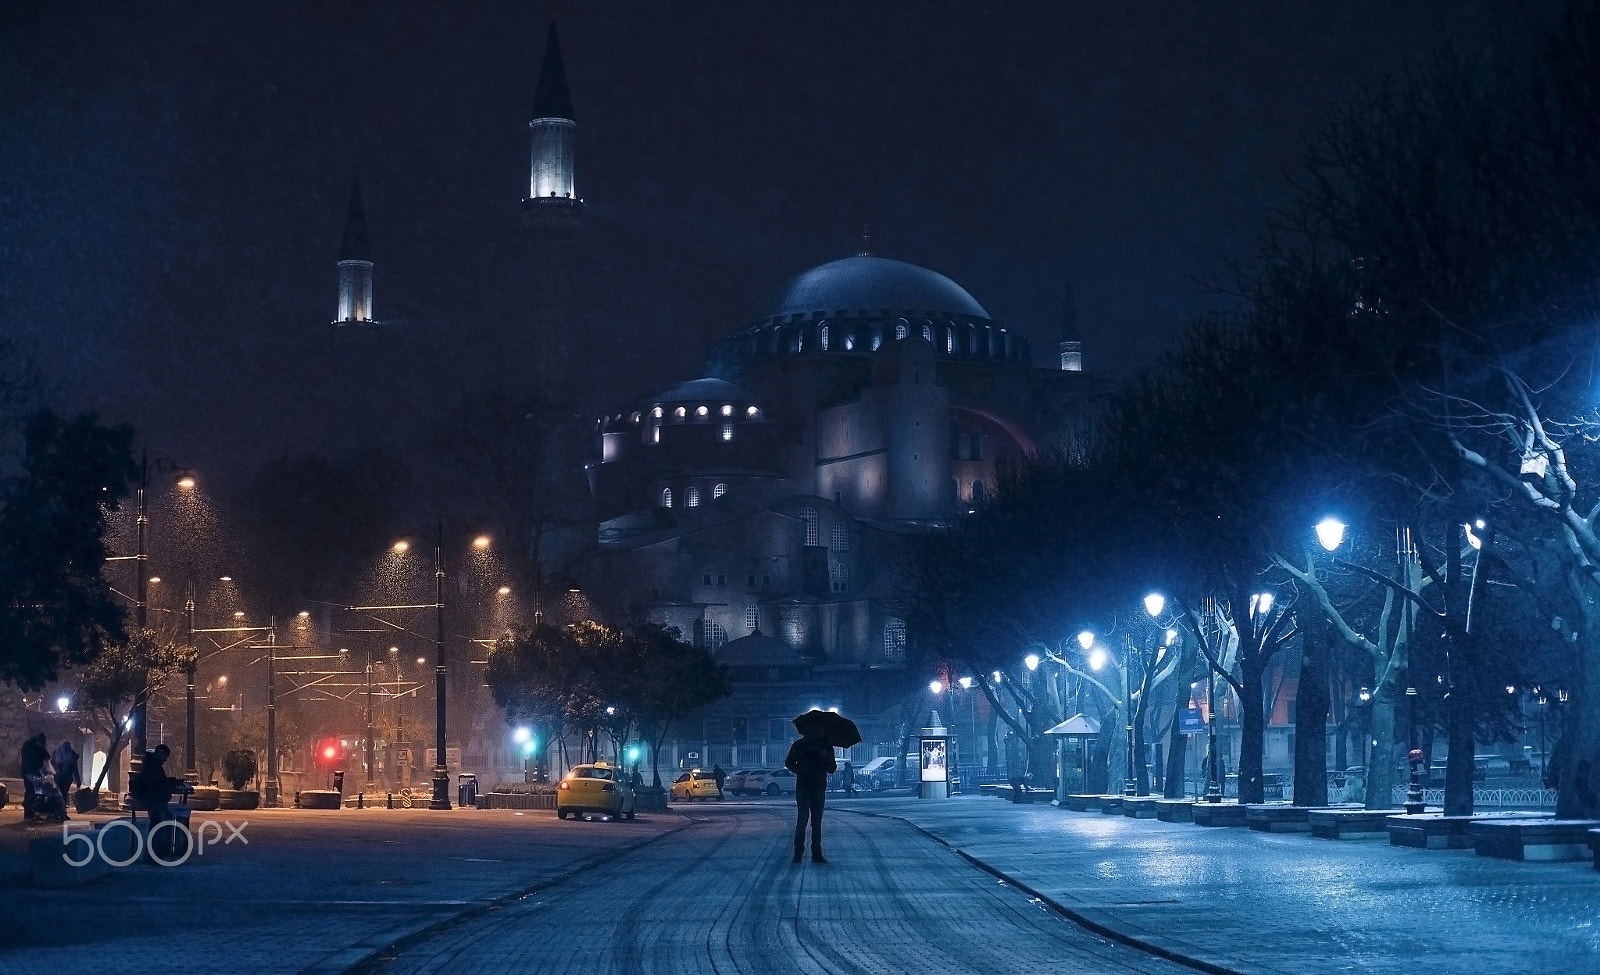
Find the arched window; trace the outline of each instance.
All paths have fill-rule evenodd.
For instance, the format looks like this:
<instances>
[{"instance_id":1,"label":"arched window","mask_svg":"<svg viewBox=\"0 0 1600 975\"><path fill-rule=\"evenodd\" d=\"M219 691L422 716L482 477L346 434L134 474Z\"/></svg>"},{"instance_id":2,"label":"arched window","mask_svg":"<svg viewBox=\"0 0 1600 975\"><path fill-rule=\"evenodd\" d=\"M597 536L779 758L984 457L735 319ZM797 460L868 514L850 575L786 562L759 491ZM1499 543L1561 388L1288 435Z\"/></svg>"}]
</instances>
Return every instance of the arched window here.
<instances>
[{"instance_id":1,"label":"arched window","mask_svg":"<svg viewBox=\"0 0 1600 975\"><path fill-rule=\"evenodd\" d=\"M946 354L954 354L955 348L955 331L953 326L946 329Z\"/></svg>"},{"instance_id":2,"label":"arched window","mask_svg":"<svg viewBox=\"0 0 1600 975\"><path fill-rule=\"evenodd\" d=\"M704 648L713 652L717 651L726 643L727 635L725 628L715 621L701 620L700 627L702 637L701 643Z\"/></svg>"},{"instance_id":3,"label":"arched window","mask_svg":"<svg viewBox=\"0 0 1600 975\"><path fill-rule=\"evenodd\" d=\"M845 593L848 588L848 567L841 563L834 563L829 566L830 588L833 593Z\"/></svg>"},{"instance_id":4,"label":"arched window","mask_svg":"<svg viewBox=\"0 0 1600 975\"><path fill-rule=\"evenodd\" d=\"M659 419L663 417L663 408L660 406L655 406L651 412L651 416L656 419Z\"/></svg>"},{"instance_id":5,"label":"arched window","mask_svg":"<svg viewBox=\"0 0 1600 975\"><path fill-rule=\"evenodd\" d=\"M685 496L685 505L690 508L697 507L700 502L700 495L697 487L691 486L686 489Z\"/></svg>"},{"instance_id":6,"label":"arched window","mask_svg":"<svg viewBox=\"0 0 1600 975\"><path fill-rule=\"evenodd\" d=\"M846 332L844 339L844 349L847 351L854 351L855 337L852 332Z\"/></svg>"},{"instance_id":7,"label":"arched window","mask_svg":"<svg viewBox=\"0 0 1600 975\"><path fill-rule=\"evenodd\" d=\"M681 406L675 409L673 413L674 418L680 421L684 419L686 415L686 409Z\"/></svg>"},{"instance_id":8,"label":"arched window","mask_svg":"<svg viewBox=\"0 0 1600 975\"><path fill-rule=\"evenodd\" d=\"M907 338L909 333L908 329L908 325L904 320L900 320L895 327L895 338L899 340Z\"/></svg>"},{"instance_id":9,"label":"arched window","mask_svg":"<svg viewBox=\"0 0 1600 975\"><path fill-rule=\"evenodd\" d=\"M724 422L721 427L721 440L725 442L732 441L735 435L734 423L730 422Z\"/></svg>"},{"instance_id":10,"label":"arched window","mask_svg":"<svg viewBox=\"0 0 1600 975\"><path fill-rule=\"evenodd\" d=\"M830 547L833 551L842 552L849 550L849 531L845 525L839 524L832 527L830 533Z\"/></svg>"},{"instance_id":11,"label":"arched window","mask_svg":"<svg viewBox=\"0 0 1600 975\"><path fill-rule=\"evenodd\" d=\"M819 328L819 342L821 350L825 352L829 351L830 345L830 329L828 325L824 324Z\"/></svg>"},{"instance_id":12,"label":"arched window","mask_svg":"<svg viewBox=\"0 0 1600 975\"><path fill-rule=\"evenodd\" d=\"M706 418L710 412L707 406L702 405L696 408L696 417L700 419Z\"/></svg>"},{"instance_id":13,"label":"arched window","mask_svg":"<svg viewBox=\"0 0 1600 975\"><path fill-rule=\"evenodd\" d=\"M713 493L713 498L715 499L720 498L726 494L728 485L725 483L718 483L714 486Z\"/></svg>"},{"instance_id":14,"label":"arched window","mask_svg":"<svg viewBox=\"0 0 1600 975\"><path fill-rule=\"evenodd\" d=\"M906 625L904 621L897 618L889 618L885 620L883 639L884 658L891 660L897 660L904 657L906 644Z\"/></svg>"},{"instance_id":15,"label":"arched window","mask_svg":"<svg viewBox=\"0 0 1600 975\"><path fill-rule=\"evenodd\" d=\"M760 614L759 607L753 604L746 607L745 622L746 626L752 630L758 629L760 624Z\"/></svg>"},{"instance_id":16,"label":"arched window","mask_svg":"<svg viewBox=\"0 0 1600 975\"><path fill-rule=\"evenodd\" d=\"M808 507L802 510L802 516L805 522L805 545L814 547L820 545L820 533L818 512L813 508Z\"/></svg>"},{"instance_id":17,"label":"arched window","mask_svg":"<svg viewBox=\"0 0 1600 975\"><path fill-rule=\"evenodd\" d=\"M664 508L671 508L673 505L673 494L671 488L664 488L661 497L661 503Z\"/></svg>"},{"instance_id":18,"label":"arched window","mask_svg":"<svg viewBox=\"0 0 1600 975\"><path fill-rule=\"evenodd\" d=\"M931 323L924 323L921 327L922 338L931 344L933 340Z\"/></svg>"},{"instance_id":19,"label":"arched window","mask_svg":"<svg viewBox=\"0 0 1600 975\"><path fill-rule=\"evenodd\" d=\"M725 417L733 416L733 406L730 404L724 404L720 410L721 415Z\"/></svg>"}]
</instances>

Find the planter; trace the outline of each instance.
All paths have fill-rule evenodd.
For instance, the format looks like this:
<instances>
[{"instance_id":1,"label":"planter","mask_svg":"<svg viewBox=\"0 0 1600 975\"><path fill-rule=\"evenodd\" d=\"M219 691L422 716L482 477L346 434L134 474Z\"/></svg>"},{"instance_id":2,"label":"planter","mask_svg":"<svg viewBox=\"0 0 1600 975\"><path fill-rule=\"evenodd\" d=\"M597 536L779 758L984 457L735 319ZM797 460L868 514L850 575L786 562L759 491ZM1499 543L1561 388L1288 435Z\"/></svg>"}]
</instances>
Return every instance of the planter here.
<instances>
[{"instance_id":1,"label":"planter","mask_svg":"<svg viewBox=\"0 0 1600 975\"><path fill-rule=\"evenodd\" d=\"M75 810L80 814L91 812L98 808L100 804L100 797L98 792L91 788L80 788L74 794L73 801Z\"/></svg>"},{"instance_id":2,"label":"planter","mask_svg":"<svg viewBox=\"0 0 1600 975\"><path fill-rule=\"evenodd\" d=\"M539 794L490 792L479 795L480 808L534 810L554 810L556 806L556 796L552 793Z\"/></svg>"},{"instance_id":3,"label":"planter","mask_svg":"<svg viewBox=\"0 0 1600 975\"><path fill-rule=\"evenodd\" d=\"M220 807L220 788L213 786L194 786L188 798L188 804L192 809L202 811L214 811Z\"/></svg>"},{"instance_id":4,"label":"planter","mask_svg":"<svg viewBox=\"0 0 1600 975\"><path fill-rule=\"evenodd\" d=\"M1191 809L1192 822L1197 826L1208 827L1243 827L1247 825L1246 808L1234 802L1216 803L1197 801Z\"/></svg>"},{"instance_id":5,"label":"planter","mask_svg":"<svg viewBox=\"0 0 1600 975\"><path fill-rule=\"evenodd\" d=\"M258 790L242 790L218 789L218 809L227 810L247 810L259 808L260 794Z\"/></svg>"},{"instance_id":6,"label":"planter","mask_svg":"<svg viewBox=\"0 0 1600 975\"><path fill-rule=\"evenodd\" d=\"M342 794L334 790L304 790L296 794L296 807L304 809L340 809L342 805Z\"/></svg>"},{"instance_id":7,"label":"planter","mask_svg":"<svg viewBox=\"0 0 1600 975\"><path fill-rule=\"evenodd\" d=\"M7 787L4 783L0 783L0 809L3 809L9 801L9 791Z\"/></svg>"}]
</instances>

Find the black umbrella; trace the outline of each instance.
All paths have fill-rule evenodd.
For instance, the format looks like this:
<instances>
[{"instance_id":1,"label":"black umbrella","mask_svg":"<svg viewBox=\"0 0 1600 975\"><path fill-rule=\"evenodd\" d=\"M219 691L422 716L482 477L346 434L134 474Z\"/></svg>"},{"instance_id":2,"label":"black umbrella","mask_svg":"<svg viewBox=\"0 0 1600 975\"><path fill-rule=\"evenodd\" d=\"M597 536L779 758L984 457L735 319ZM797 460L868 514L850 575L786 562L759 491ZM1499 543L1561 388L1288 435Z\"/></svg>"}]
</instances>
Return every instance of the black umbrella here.
<instances>
[{"instance_id":1,"label":"black umbrella","mask_svg":"<svg viewBox=\"0 0 1600 975\"><path fill-rule=\"evenodd\" d=\"M824 738L830 746L838 748L850 748L862 741L862 735L854 722L836 712L813 709L793 719L794 725L803 735L809 727L820 727Z\"/></svg>"}]
</instances>

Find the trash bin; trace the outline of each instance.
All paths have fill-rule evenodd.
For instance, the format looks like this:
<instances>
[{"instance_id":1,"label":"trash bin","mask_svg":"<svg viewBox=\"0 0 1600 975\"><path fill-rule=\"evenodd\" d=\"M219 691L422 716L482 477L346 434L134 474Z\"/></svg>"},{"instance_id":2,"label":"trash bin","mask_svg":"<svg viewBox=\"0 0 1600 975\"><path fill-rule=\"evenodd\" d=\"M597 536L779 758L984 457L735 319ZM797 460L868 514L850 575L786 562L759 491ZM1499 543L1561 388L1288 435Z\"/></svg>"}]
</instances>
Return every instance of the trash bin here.
<instances>
[{"instance_id":1,"label":"trash bin","mask_svg":"<svg viewBox=\"0 0 1600 975\"><path fill-rule=\"evenodd\" d=\"M475 807L478 793L478 785L476 775L472 773L459 773L458 778L458 806L465 808Z\"/></svg>"},{"instance_id":2,"label":"trash bin","mask_svg":"<svg viewBox=\"0 0 1600 975\"><path fill-rule=\"evenodd\" d=\"M336 770L333 775L333 787L334 791L339 792L342 796L345 773L343 770Z\"/></svg>"}]
</instances>

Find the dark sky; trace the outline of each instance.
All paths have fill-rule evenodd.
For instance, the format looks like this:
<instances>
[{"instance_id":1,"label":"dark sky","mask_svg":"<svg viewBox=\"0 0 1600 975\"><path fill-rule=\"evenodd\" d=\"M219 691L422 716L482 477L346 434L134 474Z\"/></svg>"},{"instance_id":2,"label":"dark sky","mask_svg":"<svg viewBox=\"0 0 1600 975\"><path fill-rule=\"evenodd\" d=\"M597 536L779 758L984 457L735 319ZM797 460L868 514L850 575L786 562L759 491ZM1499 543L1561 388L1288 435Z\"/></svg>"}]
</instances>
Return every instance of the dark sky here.
<instances>
[{"instance_id":1,"label":"dark sky","mask_svg":"<svg viewBox=\"0 0 1600 975\"><path fill-rule=\"evenodd\" d=\"M294 411L317 367L335 304L335 263L351 173L361 173L376 271L377 316L415 332L469 340L483 322L515 319L529 262L517 206L526 189L527 119L549 17L558 16L579 126L578 188L589 204L590 299L582 341L586 386L615 400L697 373L705 345L756 316L767 297L805 267L855 252L863 217L870 215L877 253L925 264L962 282L999 320L1034 338L1042 365L1057 336L1067 274L1075 285L1088 366L1127 373L1152 360L1194 313L1216 302L1196 280L1250 254L1263 218L1287 193L1284 171L1334 102L1414 61L1449 31L1475 30L1476 4L1393 0L1103 3L863 2L532 3L384 2L73 4L4 0L0 15L0 329L26 336L70 406L92 405L143 428L154 449L188 457L244 448L261 455L291 448L315 419ZM412 361L415 383L431 382L426 361Z\"/></svg>"}]
</instances>

